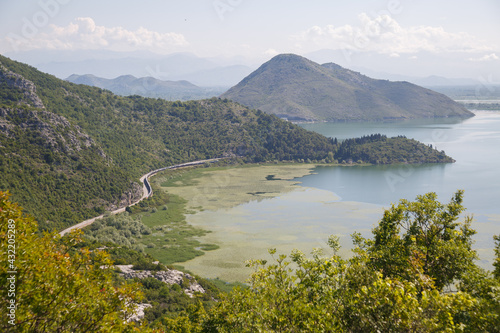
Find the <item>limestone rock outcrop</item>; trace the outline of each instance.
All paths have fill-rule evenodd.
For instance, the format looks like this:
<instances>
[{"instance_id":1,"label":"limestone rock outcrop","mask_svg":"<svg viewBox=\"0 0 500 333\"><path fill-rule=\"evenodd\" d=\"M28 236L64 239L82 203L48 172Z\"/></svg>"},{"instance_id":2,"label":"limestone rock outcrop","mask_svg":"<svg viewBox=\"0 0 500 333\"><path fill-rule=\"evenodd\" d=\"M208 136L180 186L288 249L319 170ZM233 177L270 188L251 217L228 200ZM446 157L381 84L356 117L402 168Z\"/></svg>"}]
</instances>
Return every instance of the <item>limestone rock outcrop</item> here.
<instances>
[{"instance_id":1,"label":"limestone rock outcrop","mask_svg":"<svg viewBox=\"0 0 500 333\"><path fill-rule=\"evenodd\" d=\"M164 270L160 271L140 270L132 270L133 265L116 265L115 267L119 269L122 272L120 273L124 278L129 279L135 278L142 279L150 277L154 278L158 280L167 284L177 284L184 288L184 292L189 296L193 298L195 293L205 293L204 288L198 283L194 277L189 274L176 270Z\"/></svg>"}]
</instances>

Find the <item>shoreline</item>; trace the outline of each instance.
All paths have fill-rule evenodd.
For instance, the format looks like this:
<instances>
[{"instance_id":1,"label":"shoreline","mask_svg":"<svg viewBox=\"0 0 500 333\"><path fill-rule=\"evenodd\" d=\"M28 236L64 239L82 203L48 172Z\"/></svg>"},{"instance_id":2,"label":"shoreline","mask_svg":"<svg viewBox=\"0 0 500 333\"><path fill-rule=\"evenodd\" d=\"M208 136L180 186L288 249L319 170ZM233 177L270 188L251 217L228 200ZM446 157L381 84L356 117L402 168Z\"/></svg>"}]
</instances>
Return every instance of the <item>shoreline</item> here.
<instances>
[{"instance_id":1,"label":"shoreline","mask_svg":"<svg viewBox=\"0 0 500 333\"><path fill-rule=\"evenodd\" d=\"M368 232L372 228L371 224L382 212L381 206L376 205L341 201L339 197L330 191L302 186L296 178L311 174L318 165L309 164L281 165L265 165L209 169L203 169L194 177L188 180L189 185L184 187L181 182L176 181L175 187L164 187L168 192L188 199L186 222L193 227L210 231L207 235L194 238L202 243L218 244L219 248L187 261L173 264L178 268L187 270L204 277L232 282L244 282L253 271L245 266L245 261L251 259L268 259L268 248L277 248L279 253L289 254L295 248L300 249L307 253L313 248L318 247L328 250L326 242L329 234L342 235L342 253L346 256L350 255L351 241L349 236L350 232L348 225L353 222L359 225L358 232ZM370 221L368 226L360 225L359 221ZM154 181L160 183L165 180L160 176ZM276 177L265 179L274 172ZM302 211L304 203L308 208Z\"/></svg>"}]
</instances>

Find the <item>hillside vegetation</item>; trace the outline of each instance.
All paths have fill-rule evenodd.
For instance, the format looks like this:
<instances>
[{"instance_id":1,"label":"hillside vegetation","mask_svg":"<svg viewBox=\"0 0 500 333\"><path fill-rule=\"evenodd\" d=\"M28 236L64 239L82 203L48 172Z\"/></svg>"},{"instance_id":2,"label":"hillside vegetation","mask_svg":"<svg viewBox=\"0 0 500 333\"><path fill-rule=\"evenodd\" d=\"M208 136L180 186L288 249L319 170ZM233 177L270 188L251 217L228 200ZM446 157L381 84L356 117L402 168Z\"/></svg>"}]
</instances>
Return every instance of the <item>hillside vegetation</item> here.
<instances>
[{"instance_id":1,"label":"hillside vegetation","mask_svg":"<svg viewBox=\"0 0 500 333\"><path fill-rule=\"evenodd\" d=\"M321 65L299 56L291 54L283 54L274 57L226 92L221 97L231 99L249 107L259 109L267 113L298 121L324 120L329 121L352 121L385 120L437 117L470 117L474 115L464 107L443 95L407 82L392 82L385 80L376 80L332 63Z\"/></svg>"},{"instance_id":2,"label":"hillside vegetation","mask_svg":"<svg viewBox=\"0 0 500 333\"><path fill-rule=\"evenodd\" d=\"M430 147L428 147L413 139L408 139L403 136L388 138L384 135L378 134L345 140L338 147L335 157L338 161L361 162L374 164L405 163L415 164L424 163L450 163L455 161L443 152L439 153ZM406 154L409 150L413 154Z\"/></svg>"}]
</instances>

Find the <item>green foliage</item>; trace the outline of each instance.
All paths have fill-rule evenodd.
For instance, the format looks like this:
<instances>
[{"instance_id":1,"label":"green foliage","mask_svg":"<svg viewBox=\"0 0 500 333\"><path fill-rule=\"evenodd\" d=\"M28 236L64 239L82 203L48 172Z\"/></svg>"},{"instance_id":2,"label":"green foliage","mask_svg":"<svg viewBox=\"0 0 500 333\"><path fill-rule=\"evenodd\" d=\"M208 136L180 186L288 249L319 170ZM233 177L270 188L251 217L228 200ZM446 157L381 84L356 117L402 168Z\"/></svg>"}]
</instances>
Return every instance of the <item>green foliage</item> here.
<instances>
[{"instance_id":1,"label":"green foliage","mask_svg":"<svg viewBox=\"0 0 500 333\"><path fill-rule=\"evenodd\" d=\"M217 245L200 243L195 237L206 235L207 231L188 225L185 219L186 209L185 210L186 201L177 195L168 195L159 188L155 188L155 195L135 206L131 207L131 211L138 212L131 214L127 213L109 216L99 220L84 229L85 234L84 238L90 243L94 242L108 246L125 246L146 253L167 265L186 261L204 254L204 251L210 251L219 248ZM164 205L168 205L168 210L156 209L157 205ZM146 263L133 263L139 267L147 267ZM112 257L121 262L122 260L118 257Z\"/></svg>"},{"instance_id":2,"label":"green foliage","mask_svg":"<svg viewBox=\"0 0 500 333\"><path fill-rule=\"evenodd\" d=\"M95 221L95 222L85 229L85 237L90 241L97 241L103 244L112 243L127 247L131 247L141 238L145 235L151 234L152 230L141 222L140 219L135 218L127 214L122 214L118 215L115 215Z\"/></svg>"},{"instance_id":3,"label":"green foliage","mask_svg":"<svg viewBox=\"0 0 500 333\"><path fill-rule=\"evenodd\" d=\"M464 324L460 319L464 312L472 311L475 303L470 295L463 293L444 295L434 289L418 290L413 282L392 279L372 270L367 263L368 257L358 256L346 261L335 255L324 257L317 251L312 252L312 259L307 259L302 252L293 251L288 262L286 255L280 255L270 264L262 260L253 261L249 265L256 268L250 279L250 288L237 290L222 298L201 323L205 332L405 332L454 332L460 330Z\"/></svg>"},{"instance_id":4,"label":"green foliage","mask_svg":"<svg viewBox=\"0 0 500 333\"><path fill-rule=\"evenodd\" d=\"M476 252L472 248L472 236L476 233L470 226L472 219L466 216L463 222L456 222L465 209L462 205L463 197L463 191L457 191L449 203L445 206L437 201L437 195L433 193L417 196L415 203L404 199L384 212L384 215L377 227L373 229L374 240L364 240L357 238L356 243L367 252L370 257L370 263L374 269L382 272L384 276L411 281L416 277L422 274L429 277L437 290L441 291L444 287L460 279L467 270L474 266L474 260L478 258Z\"/></svg>"},{"instance_id":5,"label":"green foliage","mask_svg":"<svg viewBox=\"0 0 500 333\"><path fill-rule=\"evenodd\" d=\"M139 299L138 286L126 284L116 285L113 276L113 271L108 267L111 263L108 256L103 251L90 251L85 248L75 248L81 241L79 233L73 233L61 239L56 233L37 235L37 225L32 217L24 216L20 208L9 201L7 192L0 192L0 240L1 244L0 277L3 286L7 285L7 277L15 276L15 299L17 306L15 313L14 326L7 322L6 304L11 304L7 288L0 288L0 298L2 305L0 312L1 319L0 328L3 332L124 332L132 331L135 325L126 322L125 318L131 314L133 301ZM7 248L15 250L14 270L18 273L10 273L7 252ZM15 239L14 246L8 247L8 239ZM15 229L8 228L10 219L14 221ZM7 237L15 234L15 238ZM8 232L13 229L15 233Z\"/></svg>"},{"instance_id":6,"label":"green foliage","mask_svg":"<svg viewBox=\"0 0 500 333\"><path fill-rule=\"evenodd\" d=\"M168 332L172 332L169 329L173 321L184 321L183 317L195 309L200 310L204 312L212 307L215 299L219 297L219 290L208 281L197 277L197 281L205 289L205 293L197 295L195 298L190 298L184 291L185 286L181 286L177 284L168 285L153 278L149 278L137 280L143 287L143 291L146 301L153 306L145 311L145 319L151 327L166 327ZM191 324L195 324L194 320Z\"/></svg>"},{"instance_id":7,"label":"green foliage","mask_svg":"<svg viewBox=\"0 0 500 333\"><path fill-rule=\"evenodd\" d=\"M463 320L468 322L470 326L476 329L471 332L500 332L500 280L489 272L478 267L474 267L462 276L459 286L459 290L476 298L475 309L465 316ZM499 260L498 253L495 260Z\"/></svg>"},{"instance_id":8,"label":"green foliage","mask_svg":"<svg viewBox=\"0 0 500 333\"><path fill-rule=\"evenodd\" d=\"M199 324L206 316L206 311L199 302L193 305L189 305L188 308L175 318L171 318L167 316L162 316L154 325L155 328L159 329L160 332L173 332L184 333L199 333L204 332L203 328Z\"/></svg>"},{"instance_id":9,"label":"green foliage","mask_svg":"<svg viewBox=\"0 0 500 333\"><path fill-rule=\"evenodd\" d=\"M142 269L139 267L148 267L148 269L156 269L157 265L150 264L156 260L149 255L126 247L111 245L105 249L108 254L115 265L133 265L137 268Z\"/></svg>"},{"instance_id":10,"label":"green foliage","mask_svg":"<svg viewBox=\"0 0 500 333\"><path fill-rule=\"evenodd\" d=\"M330 236L328 243L334 254L325 258L319 250L313 250L310 260L302 252L294 250L289 257L282 255L276 256L276 250L270 250L274 262L269 263L265 260L250 261L249 266L256 268L249 281L249 289L238 289L225 296L198 322L205 332L445 332L499 332L500 322L500 282L498 278L474 265L475 252L470 248L472 232L468 218L462 223L456 222L463 209L462 202L463 191L458 191L447 206L440 204L432 192L418 197L415 202L403 201L385 212L383 218L373 231L374 239L368 240L355 233L352 238L357 245L352 258L345 260L336 254L339 249L338 238ZM442 286L459 279L459 290L453 293L442 292Z\"/></svg>"},{"instance_id":11,"label":"green foliage","mask_svg":"<svg viewBox=\"0 0 500 333\"><path fill-rule=\"evenodd\" d=\"M9 129L6 136L0 131L0 171L3 175L0 179L0 189L10 189L14 194L14 198L25 206L26 210L37 219L41 230L57 229L97 215L104 210L104 205L114 202L130 188L130 180L124 171L117 167L110 165L108 160L100 156L101 150L94 145L87 146L83 143L75 143L75 138L80 132L74 127L65 128L63 133L59 133L57 122L47 123L43 122L44 117L50 117L49 113L42 111L31 111L26 114L18 109L4 112L4 119L13 124L20 124ZM23 122L33 125L26 128L22 127Z\"/></svg>"},{"instance_id":12,"label":"green foliage","mask_svg":"<svg viewBox=\"0 0 500 333\"><path fill-rule=\"evenodd\" d=\"M0 82L0 99L2 102L2 104L6 104L9 105L14 106L18 101L23 99L23 93L21 89L9 85L5 82Z\"/></svg>"},{"instance_id":13,"label":"green foliage","mask_svg":"<svg viewBox=\"0 0 500 333\"><path fill-rule=\"evenodd\" d=\"M495 242L495 247L494 249L496 257L494 264L493 262L494 270L494 274L496 278L500 280L500 235L496 235L493 237Z\"/></svg>"},{"instance_id":14,"label":"green foliage","mask_svg":"<svg viewBox=\"0 0 500 333\"><path fill-rule=\"evenodd\" d=\"M427 163L447 163L454 162L453 158L448 157L444 152L440 152L413 139L408 139L403 136L388 138L384 135L378 134L374 134L369 136L364 136L360 138L349 139L342 141L335 154L334 158L340 161L356 161L360 160L368 163L375 164L410 163L410 164Z\"/></svg>"},{"instance_id":15,"label":"green foliage","mask_svg":"<svg viewBox=\"0 0 500 333\"><path fill-rule=\"evenodd\" d=\"M209 282L219 290L224 293L228 293L232 291L236 288L245 288L249 287L245 284L240 282L227 282L217 278L215 279L208 279Z\"/></svg>"},{"instance_id":16,"label":"green foliage","mask_svg":"<svg viewBox=\"0 0 500 333\"><path fill-rule=\"evenodd\" d=\"M143 237L139 242L149 245L145 251L165 264L170 264L187 261L203 254L203 251L208 251L216 248L216 245L206 244L200 243L196 238L207 234L208 231L193 227L187 223L185 219L186 209L186 200L178 196L169 194L167 204L169 209L165 210L158 210L154 213L143 213L141 218L143 223L151 228L153 232L149 235ZM159 190L154 193L163 192Z\"/></svg>"}]
</instances>

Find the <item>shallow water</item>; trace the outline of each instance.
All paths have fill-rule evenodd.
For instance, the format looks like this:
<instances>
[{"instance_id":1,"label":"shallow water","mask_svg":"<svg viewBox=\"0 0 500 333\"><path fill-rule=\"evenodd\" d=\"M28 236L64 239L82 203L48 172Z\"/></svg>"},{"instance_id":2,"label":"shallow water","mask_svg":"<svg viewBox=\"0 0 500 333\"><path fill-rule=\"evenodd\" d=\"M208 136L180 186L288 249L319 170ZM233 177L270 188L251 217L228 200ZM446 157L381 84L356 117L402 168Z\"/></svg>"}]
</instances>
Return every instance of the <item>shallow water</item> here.
<instances>
[{"instance_id":1,"label":"shallow water","mask_svg":"<svg viewBox=\"0 0 500 333\"><path fill-rule=\"evenodd\" d=\"M382 215L383 209L403 198L414 200L416 195L432 191L437 193L442 203L447 203L457 189L465 189L465 205L475 218L473 226L478 232L475 246L482 260L481 265L490 269L493 256L493 234L500 234L500 127L500 112L477 112L477 116L466 120L446 119L409 121L401 123L356 123L340 124L334 123L304 124L303 127L340 139L377 133L385 134L389 136L404 135L434 146L456 159L457 163L410 166L383 166L317 167L312 174L296 179L302 186L277 196L259 201L252 201L229 208L212 211L204 211L188 216L188 222L214 232L203 238L203 242L216 243L222 247L183 264L187 269L206 277L217 277L230 281L243 281L250 271L244 268L244 261L253 258L268 258L267 248L276 247L279 253L289 253L294 247L308 252L315 247L325 247L328 234L339 234L346 256L351 245L350 236L355 230L370 237L370 231ZM236 183L231 183L232 192Z\"/></svg>"}]
</instances>

